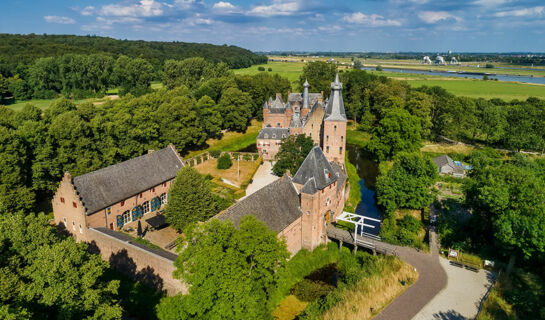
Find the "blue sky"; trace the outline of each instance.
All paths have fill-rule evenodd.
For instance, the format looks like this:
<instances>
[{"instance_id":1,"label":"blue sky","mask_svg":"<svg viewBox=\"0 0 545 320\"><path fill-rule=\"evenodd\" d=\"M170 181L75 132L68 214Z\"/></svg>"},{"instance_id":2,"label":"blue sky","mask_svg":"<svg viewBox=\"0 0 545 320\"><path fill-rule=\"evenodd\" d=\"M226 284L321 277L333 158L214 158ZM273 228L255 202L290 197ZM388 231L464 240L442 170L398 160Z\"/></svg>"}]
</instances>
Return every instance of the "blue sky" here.
<instances>
[{"instance_id":1,"label":"blue sky","mask_svg":"<svg viewBox=\"0 0 545 320\"><path fill-rule=\"evenodd\" d=\"M236 0L61 0L2 0L2 18L0 22L0 32L5 33L91 34L124 39L201 42L238 45L256 51L284 50L313 51L404 51L507 52L522 51L545 52L545 0L451 0L447 1L417 0L378 0L348 1L304 0L268 0L258 1Z\"/></svg>"}]
</instances>

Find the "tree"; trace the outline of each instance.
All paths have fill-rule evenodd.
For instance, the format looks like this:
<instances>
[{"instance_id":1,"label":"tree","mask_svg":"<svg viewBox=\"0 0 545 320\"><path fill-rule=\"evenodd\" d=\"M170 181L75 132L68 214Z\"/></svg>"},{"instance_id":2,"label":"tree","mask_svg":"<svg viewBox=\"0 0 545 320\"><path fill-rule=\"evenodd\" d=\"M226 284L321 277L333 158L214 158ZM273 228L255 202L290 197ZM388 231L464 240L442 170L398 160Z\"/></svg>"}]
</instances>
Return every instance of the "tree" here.
<instances>
[{"instance_id":1,"label":"tree","mask_svg":"<svg viewBox=\"0 0 545 320\"><path fill-rule=\"evenodd\" d=\"M385 117L379 122L379 126L373 129L371 138L368 147L369 151L373 153L375 157L381 161L391 159L400 152L413 152L419 150L421 143L421 130L420 121L417 117L412 115L407 111L402 109L394 108L386 113Z\"/></svg>"},{"instance_id":2,"label":"tree","mask_svg":"<svg viewBox=\"0 0 545 320\"><path fill-rule=\"evenodd\" d=\"M217 213L215 201L208 182L200 175L198 171L190 167L184 167L178 173L169 192L169 197L165 212L167 220L173 227L180 231L184 230L184 228L194 222L203 221L211 217Z\"/></svg>"},{"instance_id":3,"label":"tree","mask_svg":"<svg viewBox=\"0 0 545 320\"><path fill-rule=\"evenodd\" d=\"M236 88L228 88L223 92L219 102L219 110L223 117L223 128L241 132L245 131L251 118L251 107L252 103L249 94L243 92Z\"/></svg>"},{"instance_id":4,"label":"tree","mask_svg":"<svg viewBox=\"0 0 545 320\"><path fill-rule=\"evenodd\" d=\"M291 136L282 140L280 149L276 156L276 162L272 169L273 173L278 176L281 176L287 172L291 173L293 175L296 173L308 154L312 149L314 145L313 139L303 134L296 136Z\"/></svg>"},{"instance_id":5,"label":"tree","mask_svg":"<svg viewBox=\"0 0 545 320\"><path fill-rule=\"evenodd\" d=\"M229 221L221 222L215 219L199 225L195 224L187 229L182 239L183 250L175 262L177 269L174 274L189 285L189 294L182 296L180 295L164 299L158 308L158 318L163 319L270 319L271 315L267 307L267 301L277 285L278 271L286 262L289 256L285 242L278 239L276 233L270 230L252 215L241 218L239 230Z\"/></svg>"},{"instance_id":6,"label":"tree","mask_svg":"<svg viewBox=\"0 0 545 320\"><path fill-rule=\"evenodd\" d=\"M196 106L196 110L198 117L201 121L206 133L208 137L219 137L221 134L221 129L223 120L219 111L214 101L209 96L205 95L198 100Z\"/></svg>"},{"instance_id":7,"label":"tree","mask_svg":"<svg viewBox=\"0 0 545 320\"><path fill-rule=\"evenodd\" d=\"M147 60L140 58L133 59L122 55L116 61L113 70L113 74L112 76L117 84L121 87L120 93L123 95L129 93L136 95L141 95L145 93L149 90L151 81L153 78L153 67Z\"/></svg>"},{"instance_id":8,"label":"tree","mask_svg":"<svg viewBox=\"0 0 545 320\"><path fill-rule=\"evenodd\" d=\"M504 253L509 254L513 257L520 257L527 259L545 253L545 184L542 178L538 178L536 170L532 168L533 163L524 161L516 161L512 163L493 163L481 168L474 173L464 189L466 197L466 204L471 208L478 219L476 223L480 228L480 233L486 235L486 239L493 239Z\"/></svg>"},{"instance_id":9,"label":"tree","mask_svg":"<svg viewBox=\"0 0 545 320\"><path fill-rule=\"evenodd\" d=\"M380 175L377 180L376 187L377 203L383 208L387 216L391 216L397 208L421 209L429 206L433 202L434 196L432 191L432 187L437 177L437 170L434 164L428 159L424 159L421 155L416 153L412 154L402 153L395 160L393 167L385 174Z\"/></svg>"},{"instance_id":10,"label":"tree","mask_svg":"<svg viewBox=\"0 0 545 320\"><path fill-rule=\"evenodd\" d=\"M331 90L330 84L335 78L337 68L335 64L319 61L314 62L310 62L305 64L303 71L299 78L299 90L303 91L303 83L307 80L310 86L309 91L314 92L323 92L326 96Z\"/></svg>"},{"instance_id":11,"label":"tree","mask_svg":"<svg viewBox=\"0 0 545 320\"><path fill-rule=\"evenodd\" d=\"M3 258L0 262L0 303L9 308L8 313L26 315L30 319L121 319L122 308L115 302L119 281L103 282L102 277L108 265L99 255L88 253L86 244L82 243L77 244L73 238L62 238L49 223L48 216L18 213L13 215L0 215L0 254ZM0 315L4 312L0 309Z\"/></svg>"},{"instance_id":12,"label":"tree","mask_svg":"<svg viewBox=\"0 0 545 320\"><path fill-rule=\"evenodd\" d=\"M225 153L219 157L217 163L217 169L224 170L230 168L232 165L232 161L230 155L227 153Z\"/></svg>"},{"instance_id":13,"label":"tree","mask_svg":"<svg viewBox=\"0 0 545 320\"><path fill-rule=\"evenodd\" d=\"M163 80L165 85L168 89L183 85L191 89L196 89L205 81L214 78L226 77L231 75L231 72L225 63L220 63L215 65L201 57L195 57L182 60L167 60L163 67L164 76Z\"/></svg>"},{"instance_id":14,"label":"tree","mask_svg":"<svg viewBox=\"0 0 545 320\"><path fill-rule=\"evenodd\" d=\"M360 70L363 66L362 62L358 59L359 60L354 60L353 65L353 69Z\"/></svg>"}]
</instances>

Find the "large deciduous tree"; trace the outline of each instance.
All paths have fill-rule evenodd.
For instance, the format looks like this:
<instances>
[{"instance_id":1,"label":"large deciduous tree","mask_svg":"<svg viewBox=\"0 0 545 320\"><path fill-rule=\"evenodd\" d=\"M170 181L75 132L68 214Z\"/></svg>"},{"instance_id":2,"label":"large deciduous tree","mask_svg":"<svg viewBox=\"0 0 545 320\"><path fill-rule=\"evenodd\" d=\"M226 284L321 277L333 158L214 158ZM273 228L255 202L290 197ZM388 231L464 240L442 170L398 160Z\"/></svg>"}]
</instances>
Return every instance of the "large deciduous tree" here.
<instances>
[{"instance_id":1,"label":"large deciduous tree","mask_svg":"<svg viewBox=\"0 0 545 320\"><path fill-rule=\"evenodd\" d=\"M203 221L211 217L217 212L216 203L207 180L202 177L194 168L188 167L184 167L178 173L169 192L169 197L165 212L167 220L173 227L180 231L190 224L199 221Z\"/></svg>"},{"instance_id":2,"label":"large deciduous tree","mask_svg":"<svg viewBox=\"0 0 545 320\"><path fill-rule=\"evenodd\" d=\"M421 145L421 127L419 118L410 114L407 110L395 108L388 111L383 119L379 123L378 127L374 128L372 134L368 147L369 151L379 160L387 160L392 158L401 152L411 152L418 151Z\"/></svg>"},{"instance_id":3,"label":"large deciduous tree","mask_svg":"<svg viewBox=\"0 0 545 320\"><path fill-rule=\"evenodd\" d=\"M398 208L420 209L429 206L433 202L434 196L432 187L437 177L437 170L434 164L428 159L423 158L422 155L416 153L412 154L403 153L398 155L392 168L385 174L378 177L376 185L377 195L377 202L384 210L388 217Z\"/></svg>"},{"instance_id":4,"label":"large deciduous tree","mask_svg":"<svg viewBox=\"0 0 545 320\"><path fill-rule=\"evenodd\" d=\"M312 149L314 145L313 139L303 134L296 136L291 136L282 140L280 149L276 156L276 162L272 169L274 174L280 176L288 172L292 175L296 173L308 154Z\"/></svg>"},{"instance_id":5,"label":"large deciduous tree","mask_svg":"<svg viewBox=\"0 0 545 320\"><path fill-rule=\"evenodd\" d=\"M158 307L158 315L160 319L270 319L271 315L267 307L267 302L277 283L278 275L277 271L285 264L289 255L286 244L277 238L276 233L270 230L253 216L242 217L238 230L230 221L222 222L215 219L203 224L194 225L185 232L182 244L183 249L175 263L177 270L174 275L190 285L188 295L165 298Z\"/></svg>"},{"instance_id":6,"label":"large deciduous tree","mask_svg":"<svg viewBox=\"0 0 545 320\"><path fill-rule=\"evenodd\" d=\"M331 90L330 83L334 81L337 69L336 65L332 63L328 63L320 61L310 62L305 64L303 71L299 78L299 89L303 91L303 83L307 80L310 86L309 90L312 92L323 92L327 96Z\"/></svg>"},{"instance_id":7,"label":"large deciduous tree","mask_svg":"<svg viewBox=\"0 0 545 320\"><path fill-rule=\"evenodd\" d=\"M251 99L248 93L243 92L236 88L227 88L222 94L218 104L218 109L223 116L223 128L235 131L243 132L247 127L251 117L252 103Z\"/></svg>"},{"instance_id":8,"label":"large deciduous tree","mask_svg":"<svg viewBox=\"0 0 545 320\"><path fill-rule=\"evenodd\" d=\"M100 256L88 253L86 244L82 243L77 244L73 238L62 238L48 222L48 218L44 214L37 216L31 214L24 216L21 212L13 215L0 215L0 291L0 318L20 319L16 317L38 319L121 319L122 310L115 300L119 284L118 281L104 282L102 276L108 264L102 260Z\"/></svg>"}]
</instances>

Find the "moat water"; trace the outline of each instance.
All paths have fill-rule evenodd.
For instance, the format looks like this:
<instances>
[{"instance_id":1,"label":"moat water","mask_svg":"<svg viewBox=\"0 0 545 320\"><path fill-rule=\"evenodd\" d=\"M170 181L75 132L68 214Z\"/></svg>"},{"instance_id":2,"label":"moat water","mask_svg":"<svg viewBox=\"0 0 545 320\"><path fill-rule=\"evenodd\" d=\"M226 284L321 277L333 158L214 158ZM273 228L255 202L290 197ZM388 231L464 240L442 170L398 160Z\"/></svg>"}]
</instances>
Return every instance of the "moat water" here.
<instances>
[{"instance_id":1,"label":"moat water","mask_svg":"<svg viewBox=\"0 0 545 320\"><path fill-rule=\"evenodd\" d=\"M376 191L375 186L377 177L379 173L378 163L372 160L371 155L362 148L351 144L347 144L348 159L356 168L360 180L359 181L361 193L361 201L355 209L355 214L377 219L382 219L381 214L376 204ZM378 235L380 231L380 223L368 220L365 223L373 226L373 228L369 227L365 227L362 232Z\"/></svg>"}]
</instances>

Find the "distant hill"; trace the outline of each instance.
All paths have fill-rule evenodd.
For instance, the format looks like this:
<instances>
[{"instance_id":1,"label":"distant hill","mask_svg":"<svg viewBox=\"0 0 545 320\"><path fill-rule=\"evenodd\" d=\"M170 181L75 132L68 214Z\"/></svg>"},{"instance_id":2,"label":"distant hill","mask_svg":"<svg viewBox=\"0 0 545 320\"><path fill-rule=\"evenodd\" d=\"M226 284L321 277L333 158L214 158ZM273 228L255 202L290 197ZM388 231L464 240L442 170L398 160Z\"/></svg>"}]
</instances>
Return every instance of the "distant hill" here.
<instances>
[{"instance_id":1,"label":"distant hill","mask_svg":"<svg viewBox=\"0 0 545 320\"><path fill-rule=\"evenodd\" d=\"M181 59L199 56L213 62L225 62L232 68L244 68L256 64L266 63L267 58L240 47L223 45L222 46L202 43L145 41L119 40L107 37L91 36L61 35L42 35L30 34L26 35L14 34L0 34L0 60L4 65L8 65L8 69L13 69L20 63L28 64L38 58L54 56L61 56L68 53L82 54L105 53L116 57L122 54L131 57L139 57L144 58L154 65L156 69L160 69L164 61L170 59Z\"/></svg>"}]
</instances>

